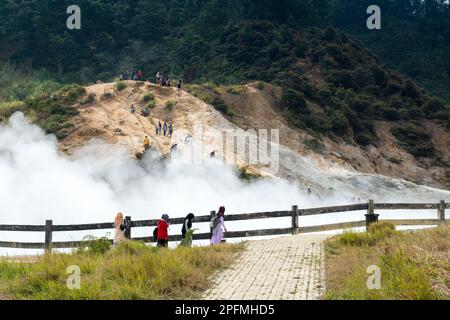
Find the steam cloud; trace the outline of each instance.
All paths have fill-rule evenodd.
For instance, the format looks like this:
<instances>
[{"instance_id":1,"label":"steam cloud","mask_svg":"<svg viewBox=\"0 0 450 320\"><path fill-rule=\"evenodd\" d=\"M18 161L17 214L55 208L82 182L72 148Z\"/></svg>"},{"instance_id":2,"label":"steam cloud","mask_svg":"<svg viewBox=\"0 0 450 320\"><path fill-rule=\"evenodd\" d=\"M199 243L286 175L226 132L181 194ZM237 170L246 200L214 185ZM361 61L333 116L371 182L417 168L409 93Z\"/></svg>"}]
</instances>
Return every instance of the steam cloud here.
<instances>
[{"instance_id":1,"label":"steam cloud","mask_svg":"<svg viewBox=\"0 0 450 320\"><path fill-rule=\"evenodd\" d=\"M172 217L181 217L192 211L198 215L206 214L224 204L228 213L238 213L262 211L287 210L294 204L304 207L321 206L338 203L347 203L351 200L337 196L321 201L302 192L298 186L281 179L263 179L253 183L242 182L233 167L211 161L200 165L188 164L172 160L166 163L162 163L150 157L138 161L131 159L126 149L94 141L80 150L70 158L58 152L56 138L51 135L45 135L39 127L29 124L22 113L16 113L10 118L8 126L0 126L0 224L44 224L45 219L52 219L54 224L76 224L113 221L116 213L120 211L136 220L158 218L163 213L167 213ZM0 232L0 241L42 241L43 234L15 233ZM232 230L260 227L264 222L236 223ZM265 221L265 227L274 227L272 219ZM149 229L143 232L150 236ZM177 234L179 229L170 231ZM68 236L59 236L66 240ZM287 220L282 223L289 225Z\"/></svg>"}]
</instances>

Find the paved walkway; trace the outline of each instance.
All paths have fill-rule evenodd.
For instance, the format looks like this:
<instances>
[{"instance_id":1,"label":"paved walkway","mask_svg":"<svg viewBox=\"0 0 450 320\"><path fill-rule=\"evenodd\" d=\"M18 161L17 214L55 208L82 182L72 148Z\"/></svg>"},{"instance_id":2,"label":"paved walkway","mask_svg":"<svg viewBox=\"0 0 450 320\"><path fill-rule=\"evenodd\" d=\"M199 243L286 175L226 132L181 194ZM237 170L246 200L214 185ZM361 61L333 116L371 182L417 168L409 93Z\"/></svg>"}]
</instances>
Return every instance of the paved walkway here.
<instances>
[{"instance_id":1,"label":"paved walkway","mask_svg":"<svg viewBox=\"0 0 450 320\"><path fill-rule=\"evenodd\" d=\"M268 240L250 241L246 249L231 267L213 276L213 287L205 293L203 298L213 300L218 299L269 300L316 299L324 293L325 286L323 241L330 235L296 235L276 238Z\"/></svg>"}]
</instances>

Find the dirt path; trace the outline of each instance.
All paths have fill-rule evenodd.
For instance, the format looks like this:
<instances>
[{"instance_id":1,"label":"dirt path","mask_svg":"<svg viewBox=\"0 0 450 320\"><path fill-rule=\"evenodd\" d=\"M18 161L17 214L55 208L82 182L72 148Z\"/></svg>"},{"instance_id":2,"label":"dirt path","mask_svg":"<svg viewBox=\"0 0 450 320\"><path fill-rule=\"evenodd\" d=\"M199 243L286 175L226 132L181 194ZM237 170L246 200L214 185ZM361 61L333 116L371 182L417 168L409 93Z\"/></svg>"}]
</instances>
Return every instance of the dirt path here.
<instances>
[{"instance_id":1,"label":"dirt path","mask_svg":"<svg viewBox=\"0 0 450 320\"><path fill-rule=\"evenodd\" d=\"M325 286L323 242L329 235L297 235L258 241L250 241L247 246L247 250L241 254L240 258L229 268L214 276L213 287L205 293L203 298L209 300L241 299L248 300L289 300L298 299L305 300L318 299L324 292Z\"/></svg>"}]
</instances>

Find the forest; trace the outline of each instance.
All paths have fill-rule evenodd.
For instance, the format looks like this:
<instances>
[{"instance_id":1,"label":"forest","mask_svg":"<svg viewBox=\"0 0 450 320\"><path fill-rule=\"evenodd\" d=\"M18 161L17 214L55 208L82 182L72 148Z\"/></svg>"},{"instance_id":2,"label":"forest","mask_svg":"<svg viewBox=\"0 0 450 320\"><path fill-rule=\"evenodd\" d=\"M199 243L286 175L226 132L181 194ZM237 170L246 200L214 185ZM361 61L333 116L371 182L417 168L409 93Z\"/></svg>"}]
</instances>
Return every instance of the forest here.
<instances>
[{"instance_id":1,"label":"forest","mask_svg":"<svg viewBox=\"0 0 450 320\"><path fill-rule=\"evenodd\" d=\"M373 121L379 120L412 122L405 130L414 137L421 137L418 150L411 151L420 156L422 146L429 142L416 121L427 117L449 127L450 69L450 27L450 5L442 0L385 0L381 1L341 0L330 1L298 0L205 0L78 0L82 15L82 30L67 30L66 25L68 0L5 0L0 3L0 101L9 105L0 110L4 115L21 108L19 102L55 90L68 83L89 84L98 81L110 81L126 70L142 69L145 78L152 80L158 70L189 83L241 84L256 80L277 84L283 88L282 105L284 114L293 125L317 134L343 138L346 142L364 145L377 144ZM382 30L368 30L366 26L366 7L375 4L381 7ZM401 138L405 132L396 134Z\"/></svg>"}]
</instances>

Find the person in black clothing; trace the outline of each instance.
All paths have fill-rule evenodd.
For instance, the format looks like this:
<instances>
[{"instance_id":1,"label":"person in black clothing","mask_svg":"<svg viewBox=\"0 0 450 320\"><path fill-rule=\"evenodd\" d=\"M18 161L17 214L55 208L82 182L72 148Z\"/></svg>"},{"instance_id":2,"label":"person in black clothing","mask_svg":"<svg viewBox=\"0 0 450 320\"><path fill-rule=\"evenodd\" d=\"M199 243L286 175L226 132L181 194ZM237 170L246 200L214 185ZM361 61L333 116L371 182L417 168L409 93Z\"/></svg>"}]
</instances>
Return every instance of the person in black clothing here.
<instances>
[{"instance_id":1,"label":"person in black clothing","mask_svg":"<svg viewBox=\"0 0 450 320\"><path fill-rule=\"evenodd\" d=\"M189 240L186 236L187 232L192 229L192 222L195 217L193 213L189 213L185 218L183 223L182 230L182 241L181 245L184 246L191 246L192 241L192 237L189 238Z\"/></svg>"},{"instance_id":2,"label":"person in black clothing","mask_svg":"<svg viewBox=\"0 0 450 320\"><path fill-rule=\"evenodd\" d=\"M166 136L168 127L166 122L164 122L163 128L164 136Z\"/></svg>"},{"instance_id":3,"label":"person in black clothing","mask_svg":"<svg viewBox=\"0 0 450 320\"><path fill-rule=\"evenodd\" d=\"M162 125L160 121L158 121L159 134L161 134L162 130Z\"/></svg>"}]
</instances>

